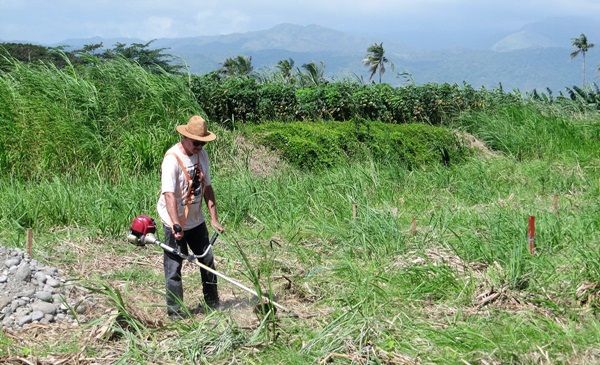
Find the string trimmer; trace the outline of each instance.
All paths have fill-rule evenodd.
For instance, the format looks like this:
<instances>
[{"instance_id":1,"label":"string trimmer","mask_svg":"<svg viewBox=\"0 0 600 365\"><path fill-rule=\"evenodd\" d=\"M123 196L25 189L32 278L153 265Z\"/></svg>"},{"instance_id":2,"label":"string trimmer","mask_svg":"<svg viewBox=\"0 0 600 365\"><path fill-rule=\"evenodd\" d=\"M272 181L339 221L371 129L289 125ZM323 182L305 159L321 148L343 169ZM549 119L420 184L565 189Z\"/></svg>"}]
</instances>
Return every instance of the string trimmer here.
<instances>
[{"instance_id":1,"label":"string trimmer","mask_svg":"<svg viewBox=\"0 0 600 365\"><path fill-rule=\"evenodd\" d=\"M216 231L209 240L209 245L203 253L199 255L190 254L186 255L176 248L171 247L159 241L155 236L156 230L156 225L154 220L150 217L146 215L140 215L133 219L127 239L130 243L141 246L156 244L166 251L176 255L214 274L237 287L257 297L266 301L267 305L271 305L284 311L295 315L292 311L287 308L264 296L259 295L257 292L247 287L235 280L205 265L198 260L208 255L212 249L212 247L215 243L218 235ZM258 309L265 312L263 307Z\"/></svg>"}]
</instances>

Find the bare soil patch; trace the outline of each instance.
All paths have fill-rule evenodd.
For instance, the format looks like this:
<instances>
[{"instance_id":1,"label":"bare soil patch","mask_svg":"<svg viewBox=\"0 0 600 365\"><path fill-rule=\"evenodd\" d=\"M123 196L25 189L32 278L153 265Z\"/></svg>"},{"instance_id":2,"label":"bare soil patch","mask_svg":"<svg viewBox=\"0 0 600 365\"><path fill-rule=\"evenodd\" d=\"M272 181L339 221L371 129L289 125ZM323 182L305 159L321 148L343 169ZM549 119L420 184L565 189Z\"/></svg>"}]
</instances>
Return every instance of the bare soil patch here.
<instances>
[{"instance_id":1,"label":"bare soil patch","mask_svg":"<svg viewBox=\"0 0 600 365\"><path fill-rule=\"evenodd\" d=\"M237 135L234 142L237 149L239 159L245 162L250 172L257 176L265 177L273 174L284 166L285 166L285 163L277 153L263 146L254 144L241 135Z\"/></svg>"},{"instance_id":2,"label":"bare soil patch","mask_svg":"<svg viewBox=\"0 0 600 365\"><path fill-rule=\"evenodd\" d=\"M499 156L499 153L490 149L484 142L480 140L476 137L469 133L462 131L455 131L456 135L465 142L468 148L476 151L484 157L489 157L487 158L495 157Z\"/></svg>"},{"instance_id":3,"label":"bare soil patch","mask_svg":"<svg viewBox=\"0 0 600 365\"><path fill-rule=\"evenodd\" d=\"M465 262L451 250L443 247L435 247L426 249L424 254L420 254L419 251L411 251L406 254L400 256L395 259L392 265L393 268L402 270L414 266L420 266L427 265L440 266L444 265L449 267L458 274L462 276L468 274L479 276L483 275L487 265L477 262L473 263Z\"/></svg>"}]
</instances>

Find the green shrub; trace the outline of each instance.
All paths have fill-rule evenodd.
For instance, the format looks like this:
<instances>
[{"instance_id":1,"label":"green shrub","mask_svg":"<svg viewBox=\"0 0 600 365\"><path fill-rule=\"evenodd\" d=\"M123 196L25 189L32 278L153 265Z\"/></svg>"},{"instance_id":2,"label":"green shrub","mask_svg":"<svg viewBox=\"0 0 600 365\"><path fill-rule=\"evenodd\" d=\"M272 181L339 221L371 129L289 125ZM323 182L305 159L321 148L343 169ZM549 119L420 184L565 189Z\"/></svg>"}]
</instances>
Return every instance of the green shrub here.
<instances>
[{"instance_id":1,"label":"green shrub","mask_svg":"<svg viewBox=\"0 0 600 365\"><path fill-rule=\"evenodd\" d=\"M392 127L384 124L376 124L370 129L374 137L369 146L375 160L392 161L412 168L431 163L441 163L445 165L462 160L466 151L463 145L453 133L445 128L428 126L423 124L412 124L400 125Z\"/></svg>"},{"instance_id":2,"label":"green shrub","mask_svg":"<svg viewBox=\"0 0 600 365\"><path fill-rule=\"evenodd\" d=\"M388 108L387 101L390 100L393 92L393 88L387 84L378 84L369 86L365 85L357 89L352 96L352 101L356 108L357 117L373 120L378 120L386 122L390 122L393 120L390 112Z\"/></svg>"},{"instance_id":3,"label":"green shrub","mask_svg":"<svg viewBox=\"0 0 600 365\"><path fill-rule=\"evenodd\" d=\"M262 119L271 120L280 120L291 121L296 117L298 106L296 98L295 89L292 85L281 83L268 83L260 85L257 115L260 115Z\"/></svg>"},{"instance_id":4,"label":"green shrub","mask_svg":"<svg viewBox=\"0 0 600 365\"><path fill-rule=\"evenodd\" d=\"M198 77L193 77L192 82L191 89L195 96L198 103L208 116L209 120L218 122L228 126L232 126L236 123L257 120L258 116L258 108L260 95L259 86L256 80L248 76L230 77L220 77L216 72Z\"/></svg>"},{"instance_id":5,"label":"green shrub","mask_svg":"<svg viewBox=\"0 0 600 365\"><path fill-rule=\"evenodd\" d=\"M428 164L448 164L461 161L467 155L467 150L452 132L444 128L419 124L393 125L377 122L328 122L308 123L304 122L284 123L266 123L244 128L245 133L257 142L281 153L284 158L297 167L311 169L329 167L352 160L370 158L383 163L397 164L412 168Z\"/></svg>"},{"instance_id":6,"label":"green shrub","mask_svg":"<svg viewBox=\"0 0 600 365\"><path fill-rule=\"evenodd\" d=\"M299 105L298 116L300 119L311 120L320 120L325 119L326 113L326 105L324 99L324 89L320 87L304 87L296 90L296 97Z\"/></svg>"},{"instance_id":7,"label":"green shrub","mask_svg":"<svg viewBox=\"0 0 600 365\"><path fill-rule=\"evenodd\" d=\"M260 82L247 76L222 78L215 73L192 78L192 89L201 107L207 114L209 119L229 124L233 121L248 122L257 122L267 120L291 121L296 120L325 120L344 121L352 119L364 119L375 120L391 123L413 123L444 124L456 118L462 111L481 110L500 105L522 103L519 94L506 94L500 90L475 90L468 85L444 84L411 85L395 88L387 84L375 84L363 85L347 81L325 83L317 85L300 87L278 82Z\"/></svg>"},{"instance_id":8,"label":"green shrub","mask_svg":"<svg viewBox=\"0 0 600 365\"><path fill-rule=\"evenodd\" d=\"M326 84L322 86L323 92L323 98L325 111L324 115L325 119L340 121L345 121L353 118L356 114L356 106L353 101L352 96L357 88L357 85L349 82L340 82L336 83Z\"/></svg>"}]
</instances>

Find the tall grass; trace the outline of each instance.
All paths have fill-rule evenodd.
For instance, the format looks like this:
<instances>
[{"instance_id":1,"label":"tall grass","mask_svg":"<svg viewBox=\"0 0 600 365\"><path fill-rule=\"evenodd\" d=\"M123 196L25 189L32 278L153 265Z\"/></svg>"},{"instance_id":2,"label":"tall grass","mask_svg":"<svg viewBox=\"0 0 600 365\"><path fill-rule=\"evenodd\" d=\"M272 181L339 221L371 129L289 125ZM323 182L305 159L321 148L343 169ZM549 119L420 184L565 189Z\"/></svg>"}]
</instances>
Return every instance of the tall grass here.
<instances>
[{"instance_id":1,"label":"tall grass","mask_svg":"<svg viewBox=\"0 0 600 365\"><path fill-rule=\"evenodd\" d=\"M240 328L226 311L159 329L121 330L126 350L120 357L122 362L316 363L320 362L391 363L418 361L429 363L541 363L546 357L556 363L585 363L600 340L597 306L585 307L575 296L582 283L599 283L597 246L600 242L598 116L573 117L522 106L493 113L466 115L455 125L479 137L500 153L494 157L470 156L457 165L422 165L411 170L369 157L314 172L283 165L266 176L253 175L235 142L238 131L218 130L219 142L210 145L213 178L221 219L243 249L243 260L237 247L217 245L217 257L224 258L223 270L245 277L255 285L272 284L275 276L286 276L292 283L293 294L283 292L306 307L309 314L304 319L277 318L265 336L264 326L253 330ZM22 247L25 227L34 227L37 250L50 253L62 245L58 228L121 243L131 218L140 213L154 214L159 182L158 167L164 149L176 139L172 127L197 106L187 96L185 80L146 74L140 68L119 62L88 70L22 67L1 77L0 99L9 102L0 111L8 121L0 138L3 173L0 183L0 243ZM26 111L30 111L32 128L47 138L30 147L41 155L32 155L25 141L14 137L27 134ZM537 217L536 256L527 251L526 227L529 214ZM0 334L0 355L26 349ZM488 292L503 293L499 300L482 306L478 295ZM115 267L109 278L131 278L132 267ZM60 89L47 97L34 86L42 82ZM159 276L149 275L142 285L150 287L163 285ZM98 137L89 140L73 130L87 130ZM53 148L74 148L63 159ZM63 256L47 254L42 257L51 263ZM109 293L118 308L123 298ZM44 124L59 132L48 137ZM52 114L37 110L47 102ZM119 246L118 252L129 253L135 248Z\"/></svg>"},{"instance_id":2,"label":"tall grass","mask_svg":"<svg viewBox=\"0 0 600 365\"><path fill-rule=\"evenodd\" d=\"M600 126L596 120L562 112L554 108L533 104L523 106L511 105L503 107L493 113L473 113L463 117L452 123L453 126L463 128L476 135L488 144L492 149L503 152L519 160L525 159L552 158L558 156L568 156L582 160L597 158L600 154L597 143L600 139Z\"/></svg>"},{"instance_id":3,"label":"tall grass","mask_svg":"<svg viewBox=\"0 0 600 365\"><path fill-rule=\"evenodd\" d=\"M122 170L125 174L155 171L164 151L174 140L173 127L185 121L186 116L200 111L184 78L167 75L156 75L124 60L117 60L92 67L80 68L70 67L58 69L51 65L32 66L15 62L15 67L9 72L0 74L0 100L2 104L0 115L0 168L8 175L28 180L61 176L93 176L98 169L102 175L110 175Z\"/></svg>"}]
</instances>

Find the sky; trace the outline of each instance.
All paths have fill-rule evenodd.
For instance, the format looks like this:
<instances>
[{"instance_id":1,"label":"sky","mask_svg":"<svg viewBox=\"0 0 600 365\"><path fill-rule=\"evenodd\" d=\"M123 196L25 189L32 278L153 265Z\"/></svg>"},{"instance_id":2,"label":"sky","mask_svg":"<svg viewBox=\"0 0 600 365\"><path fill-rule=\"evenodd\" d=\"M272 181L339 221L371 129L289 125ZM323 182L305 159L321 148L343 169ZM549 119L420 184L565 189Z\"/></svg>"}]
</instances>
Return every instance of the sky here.
<instances>
[{"instance_id":1,"label":"sky","mask_svg":"<svg viewBox=\"0 0 600 365\"><path fill-rule=\"evenodd\" d=\"M292 23L302 25L316 24L342 31L357 34L412 39L414 43L440 42L453 42L457 45L482 42L499 34L515 31L526 24L546 18L562 16L587 16L600 19L600 0L367 0L277 0L196 0L102 0L96 1L74 0L0 0L0 41L24 41L43 44L53 44L68 39L99 36L105 38L129 37L144 40L226 34L267 29L281 23Z\"/></svg>"}]
</instances>

